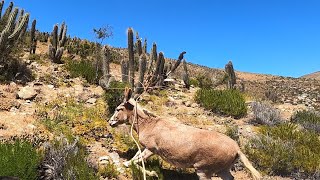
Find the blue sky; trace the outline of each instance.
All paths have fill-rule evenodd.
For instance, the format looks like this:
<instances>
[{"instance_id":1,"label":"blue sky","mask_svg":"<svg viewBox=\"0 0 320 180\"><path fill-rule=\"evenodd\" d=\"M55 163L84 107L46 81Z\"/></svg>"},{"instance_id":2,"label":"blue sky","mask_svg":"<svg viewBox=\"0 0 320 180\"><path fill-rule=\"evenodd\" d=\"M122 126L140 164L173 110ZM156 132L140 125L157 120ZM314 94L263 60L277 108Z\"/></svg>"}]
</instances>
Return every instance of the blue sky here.
<instances>
[{"instance_id":1,"label":"blue sky","mask_svg":"<svg viewBox=\"0 0 320 180\"><path fill-rule=\"evenodd\" d=\"M152 42L156 42L159 50L164 52L166 57L177 58L181 51L187 51L185 58L191 62L216 68L222 68L231 59L236 70L250 72L297 77L320 70L320 1L314 0L192 0L163 0L159 1L143 0L126 1L122 0L93 0L89 1L37 0L30 1L22 0L15 0L15 5L23 8L31 14L31 19L36 18L38 30L51 32L54 24L66 21L69 35L94 40L93 28L97 28L108 24L114 27L114 37L105 41L108 44L119 47L126 47L127 42L126 29L132 27L137 30L142 38L147 37L150 46ZM9 1L5 1L7 6Z\"/></svg>"}]
</instances>

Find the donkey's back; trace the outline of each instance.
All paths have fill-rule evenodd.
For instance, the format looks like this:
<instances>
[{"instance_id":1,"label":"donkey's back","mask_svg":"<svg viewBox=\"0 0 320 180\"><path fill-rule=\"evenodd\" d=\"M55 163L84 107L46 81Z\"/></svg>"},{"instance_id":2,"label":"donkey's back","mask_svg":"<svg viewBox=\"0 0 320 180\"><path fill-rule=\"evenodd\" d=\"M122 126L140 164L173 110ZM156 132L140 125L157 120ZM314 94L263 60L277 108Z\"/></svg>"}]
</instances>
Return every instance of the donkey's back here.
<instances>
[{"instance_id":1,"label":"donkey's back","mask_svg":"<svg viewBox=\"0 0 320 180\"><path fill-rule=\"evenodd\" d=\"M151 127L141 132L140 140L142 144L150 150L159 155L169 162L178 167L188 168L189 167L193 167L197 169L207 168L213 170L213 173L217 173L223 169L230 167L236 159L239 148L236 142L227 136L218 132L201 129L164 119L158 119L151 129Z\"/></svg>"}]
</instances>

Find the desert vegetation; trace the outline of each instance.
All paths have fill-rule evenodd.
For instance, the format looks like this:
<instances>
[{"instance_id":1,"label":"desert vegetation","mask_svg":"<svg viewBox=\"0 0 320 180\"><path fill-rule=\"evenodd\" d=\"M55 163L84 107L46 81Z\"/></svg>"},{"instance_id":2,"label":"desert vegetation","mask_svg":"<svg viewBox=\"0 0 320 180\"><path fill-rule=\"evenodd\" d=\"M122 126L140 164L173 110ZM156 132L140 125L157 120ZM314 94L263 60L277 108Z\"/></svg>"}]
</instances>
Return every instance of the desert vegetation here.
<instances>
[{"instance_id":1,"label":"desert vegetation","mask_svg":"<svg viewBox=\"0 0 320 180\"><path fill-rule=\"evenodd\" d=\"M107 122L114 112L117 106L123 102L123 92L126 87L131 87L134 93L133 97L145 108L156 114L190 126L224 133L234 139L253 164L266 178L273 179L289 178L294 179L320 179L320 173L320 112L320 80L292 78L236 72L237 62L227 61L224 69L216 69L190 63L187 59L189 52L183 51L174 59L165 56L165 52L159 50L156 42L149 42L146 37L141 38L138 32L131 27L127 29L128 42L121 47L112 47L103 41L113 36L112 27L108 26L92 29L97 38L95 42L75 37L70 37L67 30L72 28L66 21L53 26L52 32L41 32L37 27L38 20L30 19L32 12L15 7L14 2L0 1L0 177L5 176L23 179L144 179L140 164L132 164L128 167L123 166L123 162L131 159L139 149L130 135L130 126L124 125L113 129ZM198 179L194 169L177 168L155 154L145 162L146 170L155 172L157 176L151 176L146 179ZM249 174L239 162L232 173L236 178L251 179ZM137 133L132 134L137 139Z\"/></svg>"}]
</instances>

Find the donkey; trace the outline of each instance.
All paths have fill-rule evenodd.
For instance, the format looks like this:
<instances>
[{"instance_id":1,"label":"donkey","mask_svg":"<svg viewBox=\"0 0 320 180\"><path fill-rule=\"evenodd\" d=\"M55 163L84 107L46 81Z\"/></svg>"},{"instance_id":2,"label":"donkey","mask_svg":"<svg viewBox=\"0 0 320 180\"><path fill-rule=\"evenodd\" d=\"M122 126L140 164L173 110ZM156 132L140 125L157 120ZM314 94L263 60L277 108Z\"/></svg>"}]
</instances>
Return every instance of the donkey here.
<instances>
[{"instance_id":1,"label":"donkey","mask_svg":"<svg viewBox=\"0 0 320 180\"><path fill-rule=\"evenodd\" d=\"M261 179L261 175L252 165L246 157L241 151L237 143L226 135L213 131L200 129L182 124L155 116L150 112L141 108L133 98L131 98L132 93L131 89L126 88L124 102L117 107L115 112L109 121L109 124L114 127L119 124L128 123L133 124L135 130L138 134L140 143L145 148L141 155L144 160L154 154L158 155L171 164L180 168L195 168L197 174L200 180L209 180L215 173L224 180L230 180L235 179L230 172L230 169L238 158L244 163L245 167L249 169L254 179ZM138 154L128 162L139 162L140 160Z\"/></svg>"}]
</instances>

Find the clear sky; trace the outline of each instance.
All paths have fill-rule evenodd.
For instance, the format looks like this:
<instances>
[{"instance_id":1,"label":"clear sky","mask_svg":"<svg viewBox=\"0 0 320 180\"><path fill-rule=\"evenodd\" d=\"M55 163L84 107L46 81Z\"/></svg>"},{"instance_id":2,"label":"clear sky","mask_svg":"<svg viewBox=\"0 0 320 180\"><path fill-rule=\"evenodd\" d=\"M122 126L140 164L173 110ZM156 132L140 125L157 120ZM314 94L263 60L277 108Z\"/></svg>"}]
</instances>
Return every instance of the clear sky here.
<instances>
[{"instance_id":1,"label":"clear sky","mask_svg":"<svg viewBox=\"0 0 320 180\"><path fill-rule=\"evenodd\" d=\"M112 46L123 47L127 46L126 28L132 27L139 32L141 38L148 38L149 48L152 42L156 42L159 50L164 52L165 56L176 59L181 51L187 51L185 58L190 62L216 68L222 68L231 59L236 70L250 72L297 77L320 70L320 0L314 0L191 0L106 0L93 0L89 1L79 0L14 0L15 5L23 8L31 14L31 20L37 18L37 27L42 31L51 31L54 24L66 21L69 35L94 40L93 28L97 28L108 24L114 27L114 38L104 41ZM6 6L10 2L6 0Z\"/></svg>"}]
</instances>

